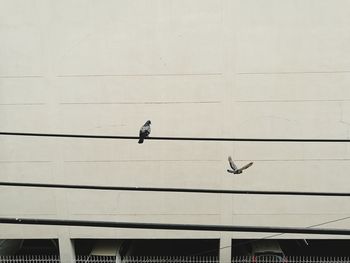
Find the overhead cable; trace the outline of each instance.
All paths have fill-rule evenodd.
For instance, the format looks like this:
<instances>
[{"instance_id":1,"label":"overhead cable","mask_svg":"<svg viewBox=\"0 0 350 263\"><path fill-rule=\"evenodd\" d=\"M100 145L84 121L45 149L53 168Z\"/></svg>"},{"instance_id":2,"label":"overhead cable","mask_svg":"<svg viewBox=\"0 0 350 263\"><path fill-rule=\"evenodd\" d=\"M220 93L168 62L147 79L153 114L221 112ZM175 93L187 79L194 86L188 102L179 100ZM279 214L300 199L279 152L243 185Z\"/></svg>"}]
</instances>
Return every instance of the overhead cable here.
<instances>
[{"instance_id":1,"label":"overhead cable","mask_svg":"<svg viewBox=\"0 0 350 263\"><path fill-rule=\"evenodd\" d=\"M218 189L209 189L187 188L176 188L154 187L139 187L117 186L109 186L87 185L60 184L38 183L9 182L8 182L0 182L0 186L25 187L49 188L72 189L90 190L119 191L127 191L150 192L168 192L191 193L216 194L224 194L247 195L277 195L300 196L328 196L349 197L350 193L344 192L317 192L295 191L281 191L247 190L240 190Z\"/></svg>"},{"instance_id":2,"label":"overhead cable","mask_svg":"<svg viewBox=\"0 0 350 263\"><path fill-rule=\"evenodd\" d=\"M5 224L39 225L62 226L94 227L103 228L116 228L139 229L171 230L203 231L230 232L258 232L281 233L304 234L342 235L350 235L350 229L320 228L308 228L286 227L253 226L218 225L209 225L187 224L177 224L155 223L129 222L101 221L77 220L51 219L23 218L12 218L0 217L0 223Z\"/></svg>"},{"instance_id":3,"label":"overhead cable","mask_svg":"<svg viewBox=\"0 0 350 263\"><path fill-rule=\"evenodd\" d=\"M336 139L326 138L322 139L302 138L231 138L209 137L164 137L147 137L146 140L158 140L187 141L226 141L249 142L285 142L308 143L331 143L346 142L350 142L350 139ZM21 136L44 137L72 138L98 139L104 139L127 140L132 140L139 139L139 136L128 136L106 135L99 135L77 134L64 134L42 133L34 133L12 132L0 132L0 135L9 136Z\"/></svg>"}]
</instances>

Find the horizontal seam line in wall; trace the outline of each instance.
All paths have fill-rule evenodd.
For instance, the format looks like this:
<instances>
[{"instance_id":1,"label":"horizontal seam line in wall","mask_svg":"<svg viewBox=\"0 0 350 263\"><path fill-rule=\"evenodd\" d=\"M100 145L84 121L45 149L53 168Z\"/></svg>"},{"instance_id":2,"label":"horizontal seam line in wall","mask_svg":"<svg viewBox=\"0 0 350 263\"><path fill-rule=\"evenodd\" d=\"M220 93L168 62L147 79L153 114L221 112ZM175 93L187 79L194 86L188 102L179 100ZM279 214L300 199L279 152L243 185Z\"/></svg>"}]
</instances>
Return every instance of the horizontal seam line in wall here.
<instances>
[{"instance_id":1,"label":"horizontal seam line in wall","mask_svg":"<svg viewBox=\"0 0 350 263\"><path fill-rule=\"evenodd\" d=\"M39 106L46 105L46 103L0 103L0 106Z\"/></svg>"},{"instance_id":2,"label":"horizontal seam line in wall","mask_svg":"<svg viewBox=\"0 0 350 263\"><path fill-rule=\"evenodd\" d=\"M302 162L305 161L349 161L350 159L350 158L342 158L336 159L338 158L330 159L332 158L316 159L310 159L304 158L302 159L236 159L236 161L253 161L270 162L276 162L281 161L286 162L291 161L289 162L298 161Z\"/></svg>"},{"instance_id":3,"label":"horizontal seam line in wall","mask_svg":"<svg viewBox=\"0 0 350 263\"><path fill-rule=\"evenodd\" d=\"M337 74L346 73L350 73L350 70L340 70L338 71L294 71L276 72L237 72L237 75L272 75L277 74L275 75L284 74Z\"/></svg>"},{"instance_id":4,"label":"horizontal seam line in wall","mask_svg":"<svg viewBox=\"0 0 350 263\"><path fill-rule=\"evenodd\" d=\"M63 102L59 104L64 105L100 105L104 104L108 105L119 104L131 105L140 104L213 104L222 102L220 101L184 101L182 102L176 101L172 102Z\"/></svg>"},{"instance_id":5,"label":"horizontal seam line in wall","mask_svg":"<svg viewBox=\"0 0 350 263\"><path fill-rule=\"evenodd\" d=\"M51 216L50 218L52 218L52 216L55 216L56 218L57 214L56 212L48 213L49 214L44 213L46 214L40 213L26 213L20 212L20 213L11 213L13 214L5 213L7 214L0 213L0 215L3 215L8 217L12 216L15 217L19 217L19 214L22 216L23 215L34 215L39 216L37 215L44 216Z\"/></svg>"},{"instance_id":6,"label":"horizontal seam line in wall","mask_svg":"<svg viewBox=\"0 0 350 263\"><path fill-rule=\"evenodd\" d=\"M4 76L5 75L1 76L0 74L0 78L42 78L45 76L37 75L31 75L33 76L29 75L24 75L20 76L22 75L14 76L8 75L7 77L6 75Z\"/></svg>"},{"instance_id":7,"label":"horizontal seam line in wall","mask_svg":"<svg viewBox=\"0 0 350 263\"><path fill-rule=\"evenodd\" d=\"M58 75L55 77L64 78L85 77L139 77L137 76L144 77L163 76L219 76L223 74L221 73L216 72L212 73L178 73L150 74L70 74L72 75L66 74L62 75Z\"/></svg>"},{"instance_id":8,"label":"horizontal seam line in wall","mask_svg":"<svg viewBox=\"0 0 350 263\"><path fill-rule=\"evenodd\" d=\"M222 160L64 160L64 162L73 163L71 162L75 163L88 162L86 163L93 162L218 162Z\"/></svg>"},{"instance_id":9,"label":"horizontal seam line in wall","mask_svg":"<svg viewBox=\"0 0 350 263\"><path fill-rule=\"evenodd\" d=\"M62 162L71 163L82 163L99 162L103 163L104 162L220 162L223 160L65 160ZM350 157L345 159L236 159L236 161L250 161L271 162L277 162L281 161L285 162L285 161L289 162L298 161L302 162L307 161L350 161ZM8 160L10 161L4 160L0 160L0 163L50 163L54 161L42 161L38 160L32 161L22 161Z\"/></svg>"},{"instance_id":10,"label":"horizontal seam line in wall","mask_svg":"<svg viewBox=\"0 0 350 263\"><path fill-rule=\"evenodd\" d=\"M284 215L288 216L291 215L310 215L314 216L327 215L350 215L350 213L239 213L235 214L231 214L234 216L244 215L242 216L250 215L254 216L256 215L260 216L261 215L279 215L277 216Z\"/></svg>"},{"instance_id":11,"label":"horizontal seam line in wall","mask_svg":"<svg viewBox=\"0 0 350 263\"><path fill-rule=\"evenodd\" d=\"M3 163L51 163L54 161L43 161L39 160L33 161L14 161L0 160L0 164Z\"/></svg>"},{"instance_id":12,"label":"horizontal seam line in wall","mask_svg":"<svg viewBox=\"0 0 350 263\"><path fill-rule=\"evenodd\" d=\"M350 99L323 99L325 100L319 99L321 100L239 100L233 101L231 102L246 103L263 103L268 102L266 103L283 102L346 102L350 101Z\"/></svg>"},{"instance_id":13,"label":"horizontal seam line in wall","mask_svg":"<svg viewBox=\"0 0 350 263\"><path fill-rule=\"evenodd\" d=\"M143 216L147 215L152 216L168 216L166 215L172 216L176 215L181 216L186 216L201 215L214 216L218 216L221 214L217 213L176 213L97 213L71 213L71 215L107 215L126 216L138 216L143 215Z\"/></svg>"}]
</instances>

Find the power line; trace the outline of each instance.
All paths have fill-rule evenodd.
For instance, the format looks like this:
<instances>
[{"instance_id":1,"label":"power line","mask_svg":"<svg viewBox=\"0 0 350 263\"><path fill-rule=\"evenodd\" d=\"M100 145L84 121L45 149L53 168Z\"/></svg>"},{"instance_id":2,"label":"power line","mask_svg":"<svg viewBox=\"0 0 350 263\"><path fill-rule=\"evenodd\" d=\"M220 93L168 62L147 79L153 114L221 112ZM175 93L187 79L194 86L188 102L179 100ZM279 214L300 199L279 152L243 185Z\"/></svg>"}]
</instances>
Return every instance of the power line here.
<instances>
[{"instance_id":1,"label":"power line","mask_svg":"<svg viewBox=\"0 0 350 263\"><path fill-rule=\"evenodd\" d=\"M6 218L0 217L0 223L5 224L18 224L35 225L68 226L91 227L114 228L150 229L163 230L178 230L201 231L231 232L260 232L281 233L304 234L342 235L350 235L350 229L307 228L283 227L250 226L214 225L181 224L150 223L132 222L123 222L101 221L75 220L51 219L20 218Z\"/></svg>"},{"instance_id":2,"label":"power line","mask_svg":"<svg viewBox=\"0 0 350 263\"><path fill-rule=\"evenodd\" d=\"M350 139L320 139L298 138L234 138L204 137L166 137L147 137L146 140L165 140L188 141L229 141L252 142L292 142L309 143L307 142L316 143L323 143L327 142L331 143L342 142L350 142ZM40 133L32 133L10 132L0 132L0 135L11 136L23 136L46 137L76 138L102 139L109 139L130 140L139 139L139 136L120 136L98 135L70 134L62 134Z\"/></svg>"},{"instance_id":3,"label":"power line","mask_svg":"<svg viewBox=\"0 0 350 263\"><path fill-rule=\"evenodd\" d=\"M59 184L37 183L31 183L9 182L0 182L0 186L28 187L49 188L72 189L91 190L114 191L128 191L151 192L168 192L191 193L216 194L226 194L249 195L280 195L303 196L328 196L349 197L350 193L342 192L310 192L278 191L269 191L247 190L239 190L217 189L176 188L167 188L145 187L138 187L116 186L107 186L85 185L75 185Z\"/></svg>"},{"instance_id":4,"label":"power line","mask_svg":"<svg viewBox=\"0 0 350 263\"><path fill-rule=\"evenodd\" d=\"M220 250L233 247L232 248L244 245L250 244L256 242L274 237L280 236L286 234L284 233L279 233L275 234L266 236L260 238L242 242L236 242L231 245L208 250L206 250L192 254L189 256L194 256L206 254L212 252L220 251ZM342 221L350 218L350 216L346 216L348 217L339 218L337 219L324 222L308 226L305 228L310 228L336 222Z\"/></svg>"}]
</instances>

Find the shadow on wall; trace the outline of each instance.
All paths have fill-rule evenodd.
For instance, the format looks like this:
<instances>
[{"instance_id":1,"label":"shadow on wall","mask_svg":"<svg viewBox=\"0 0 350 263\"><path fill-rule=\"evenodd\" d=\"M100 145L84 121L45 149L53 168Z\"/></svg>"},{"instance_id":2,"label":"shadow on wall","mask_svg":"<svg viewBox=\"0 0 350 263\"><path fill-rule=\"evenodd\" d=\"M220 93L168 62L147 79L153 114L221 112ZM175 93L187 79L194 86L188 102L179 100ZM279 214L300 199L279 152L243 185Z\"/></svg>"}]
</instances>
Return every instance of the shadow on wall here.
<instances>
[{"instance_id":1,"label":"shadow on wall","mask_svg":"<svg viewBox=\"0 0 350 263\"><path fill-rule=\"evenodd\" d=\"M98 239L76 239L74 241L75 251L76 255L82 255L80 256L89 255L110 256L119 254L121 257L128 256L218 256L219 240L213 239L134 239L114 240L110 239L106 240Z\"/></svg>"},{"instance_id":2,"label":"shadow on wall","mask_svg":"<svg viewBox=\"0 0 350 263\"><path fill-rule=\"evenodd\" d=\"M59 255L59 251L58 240L54 239L2 239L0 242L0 256L15 255Z\"/></svg>"},{"instance_id":3,"label":"shadow on wall","mask_svg":"<svg viewBox=\"0 0 350 263\"><path fill-rule=\"evenodd\" d=\"M232 256L254 256L254 253L261 253L258 249L262 248L266 250L265 252L267 253L271 252L276 254L281 253L286 256L350 256L350 240L322 239L296 239L262 240L242 239L232 240ZM276 245L270 246L264 244L272 241L278 244L279 250ZM274 249L270 250L269 252L269 247Z\"/></svg>"}]
</instances>

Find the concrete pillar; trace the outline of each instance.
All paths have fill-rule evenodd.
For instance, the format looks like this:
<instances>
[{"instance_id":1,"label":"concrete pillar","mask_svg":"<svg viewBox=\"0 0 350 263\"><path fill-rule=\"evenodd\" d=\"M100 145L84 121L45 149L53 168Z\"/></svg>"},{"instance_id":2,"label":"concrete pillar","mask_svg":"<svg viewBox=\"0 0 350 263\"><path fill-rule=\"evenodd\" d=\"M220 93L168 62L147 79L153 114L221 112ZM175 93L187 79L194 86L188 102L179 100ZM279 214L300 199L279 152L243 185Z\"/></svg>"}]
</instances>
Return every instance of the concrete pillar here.
<instances>
[{"instance_id":1,"label":"concrete pillar","mask_svg":"<svg viewBox=\"0 0 350 263\"><path fill-rule=\"evenodd\" d=\"M231 261L232 240L230 234L223 234L220 239L220 243L219 258L220 263L230 263Z\"/></svg>"},{"instance_id":2,"label":"concrete pillar","mask_svg":"<svg viewBox=\"0 0 350 263\"><path fill-rule=\"evenodd\" d=\"M61 263L74 263L75 261L75 257L74 242L70 238L66 236L61 236L63 237L59 237L59 245L60 257Z\"/></svg>"}]
</instances>

